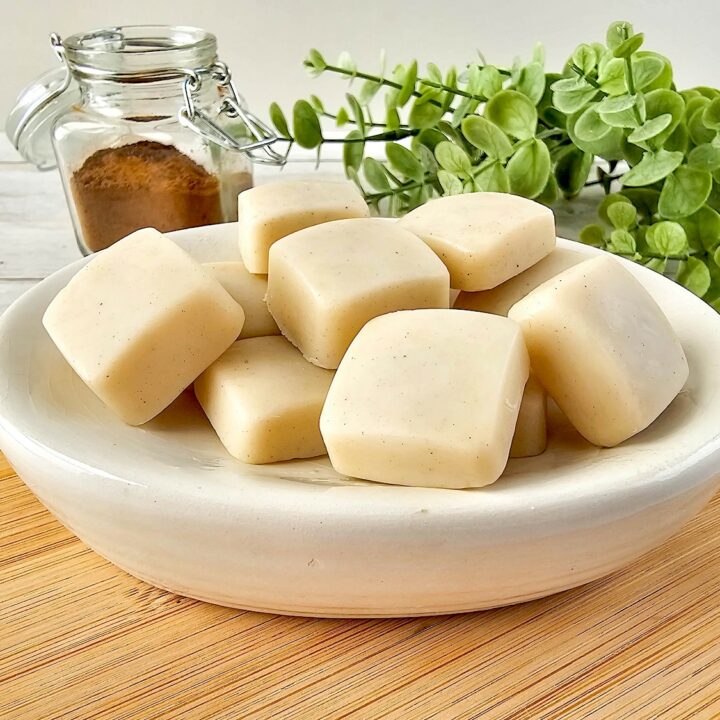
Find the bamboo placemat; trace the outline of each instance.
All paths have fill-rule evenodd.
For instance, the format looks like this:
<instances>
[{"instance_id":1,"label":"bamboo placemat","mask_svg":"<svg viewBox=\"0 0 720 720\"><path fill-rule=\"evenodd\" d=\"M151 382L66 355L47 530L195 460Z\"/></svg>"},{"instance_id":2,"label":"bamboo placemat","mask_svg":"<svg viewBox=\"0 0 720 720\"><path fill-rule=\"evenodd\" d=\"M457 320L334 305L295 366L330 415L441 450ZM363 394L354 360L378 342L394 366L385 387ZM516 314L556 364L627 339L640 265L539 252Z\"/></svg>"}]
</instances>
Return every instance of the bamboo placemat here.
<instances>
[{"instance_id":1,"label":"bamboo placemat","mask_svg":"<svg viewBox=\"0 0 720 720\"><path fill-rule=\"evenodd\" d=\"M563 594L522 605L474 614L416 619L343 621L282 617L220 608L160 591L130 577L87 549L43 508L0 455L0 717L16 720L293 719L308 720L371 719L594 720L700 720L720 717L720 497L671 541L612 577Z\"/></svg>"}]
</instances>

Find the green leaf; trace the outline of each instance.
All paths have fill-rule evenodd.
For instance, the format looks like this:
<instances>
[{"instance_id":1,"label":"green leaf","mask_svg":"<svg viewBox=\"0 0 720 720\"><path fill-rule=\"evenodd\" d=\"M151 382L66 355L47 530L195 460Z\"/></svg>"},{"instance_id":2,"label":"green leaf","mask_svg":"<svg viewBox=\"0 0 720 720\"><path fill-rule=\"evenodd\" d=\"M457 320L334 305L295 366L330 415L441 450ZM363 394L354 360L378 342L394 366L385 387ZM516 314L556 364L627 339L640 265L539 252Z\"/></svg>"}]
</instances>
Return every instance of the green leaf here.
<instances>
[{"instance_id":1,"label":"green leaf","mask_svg":"<svg viewBox=\"0 0 720 720\"><path fill-rule=\"evenodd\" d=\"M698 93L698 95L687 100L685 108L685 117L689 120L699 108L705 109L710 103L709 99Z\"/></svg>"},{"instance_id":2,"label":"green leaf","mask_svg":"<svg viewBox=\"0 0 720 720\"><path fill-rule=\"evenodd\" d=\"M633 77L635 86L637 90L644 90L652 85L662 73L665 66L662 59L657 56L650 55L643 57L635 57L632 61Z\"/></svg>"},{"instance_id":3,"label":"green leaf","mask_svg":"<svg viewBox=\"0 0 720 720\"><path fill-rule=\"evenodd\" d=\"M315 95L310 95L309 101L315 111L319 114L323 113L325 109L321 99Z\"/></svg>"},{"instance_id":4,"label":"green leaf","mask_svg":"<svg viewBox=\"0 0 720 720\"><path fill-rule=\"evenodd\" d=\"M551 168L551 158L547 147L541 140L533 139L527 144L521 145L510 159L507 166L511 189L513 193L532 199L540 194L546 185Z\"/></svg>"},{"instance_id":5,"label":"green leaf","mask_svg":"<svg viewBox=\"0 0 720 720\"><path fill-rule=\"evenodd\" d=\"M593 163L593 155L584 151L570 144L557 157L555 167L555 176L560 189L566 197L574 197L582 190L587 179Z\"/></svg>"},{"instance_id":6,"label":"green leaf","mask_svg":"<svg viewBox=\"0 0 720 720\"><path fill-rule=\"evenodd\" d=\"M645 188L641 187L637 188L630 187L622 189L621 195L629 200L635 207L642 220L649 222L657 212L660 192L654 189Z\"/></svg>"},{"instance_id":7,"label":"green leaf","mask_svg":"<svg viewBox=\"0 0 720 720\"><path fill-rule=\"evenodd\" d=\"M644 143L656 137L672 123L672 116L668 113L663 114L648 120L644 124L637 128L628 136L628 140L636 144Z\"/></svg>"},{"instance_id":8,"label":"green leaf","mask_svg":"<svg viewBox=\"0 0 720 720\"><path fill-rule=\"evenodd\" d=\"M308 149L312 149L320 145L323 139L320 123L317 114L310 104L305 100L298 100L295 104L293 110L293 124L295 141L302 147Z\"/></svg>"},{"instance_id":9,"label":"green leaf","mask_svg":"<svg viewBox=\"0 0 720 720\"><path fill-rule=\"evenodd\" d=\"M636 208L632 204L623 202L617 202L608 206L607 213L610 222L615 229L629 230L636 224L637 214Z\"/></svg>"},{"instance_id":10,"label":"green leaf","mask_svg":"<svg viewBox=\"0 0 720 720\"><path fill-rule=\"evenodd\" d=\"M490 65L485 65L479 73L477 92L483 96L489 99L502 90L502 83L503 79L498 69L494 66ZM544 85L544 77L543 82Z\"/></svg>"},{"instance_id":11,"label":"green leaf","mask_svg":"<svg viewBox=\"0 0 720 720\"><path fill-rule=\"evenodd\" d=\"M402 108L410 98L415 90L415 86L417 79L417 61L414 60L405 72L403 82L397 98L397 105Z\"/></svg>"},{"instance_id":12,"label":"green leaf","mask_svg":"<svg viewBox=\"0 0 720 720\"><path fill-rule=\"evenodd\" d=\"M442 74L440 70L436 64L432 63L428 63L426 67L427 67L428 78L434 82L441 84L442 82Z\"/></svg>"},{"instance_id":13,"label":"green leaf","mask_svg":"<svg viewBox=\"0 0 720 720\"><path fill-rule=\"evenodd\" d=\"M713 258L714 261L718 268L720 268L720 247L718 247L715 252Z\"/></svg>"},{"instance_id":14,"label":"green leaf","mask_svg":"<svg viewBox=\"0 0 720 720\"><path fill-rule=\"evenodd\" d=\"M397 130L400 126L400 119L398 111L395 107L388 107L386 113L386 118L385 122L387 131Z\"/></svg>"},{"instance_id":15,"label":"green leaf","mask_svg":"<svg viewBox=\"0 0 720 720\"><path fill-rule=\"evenodd\" d=\"M633 29L632 24L626 21L616 21L611 24L608 29L606 35L606 43L610 49L614 50L626 40L624 39L631 37L633 34Z\"/></svg>"},{"instance_id":16,"label":"green leaf","mask_svg":"<svg viewBox=\"0 0 720 720\"><path fill-rule=\"evenodd\" d=\"M444 113L442 107L429 102L420 102L423 98L418 98L413 104L408 117L408 122L411 127L419 129L433 128L442 117Z\"/></svg>"},{"instance_id":17,"label":"green leaf","mask_svg":"<svg viewBox=\"0 0 720 720\"><path fill-rule=\"evenodd\" d=\"M673 85L673 72L672 67L668 59L664 56L655 52L641 50L637 52L633 59L633 69L637 87L647 92L657 89L670 89ZM660 73L653 79L648 84L638 85L638 78L643 79L643 74L650 74L649 71L653 67L649 65L644 67L639 64L636 68L636 63L647 58L651 58L659 60L662 66Z\"/></svg>"},{"instance_id":18,"label":"green leaf","mask_svg":"<svg viewBox=\"0 0 720 720\"><path fill-rule=\"evenodd\" d=\"M713 99L708 106L703 110L702 121L706 128L718 131L720 131L720 96Z\"/></svg>"},{"instance_id":19,"label":"green leaf","mask_svg":"<svg viewBox=\"0 0 720 720\"><path fill-rule=\"evenodd\" d=\"M289 139L291 136L285 116L279 105L274 101L270 106L269 113L270 119L280 136Z\"/></svg>"},{"instance_id":20,"label":"green leaf","mask_svg":"<svg viewBox=\"0 0 720 720\"><path fill-rule=\"evenodd\" d=\"M668 113L672 116L672 120L666 129L656 136L656 143L660 145L669 137L677 125L683 119L685 108L684 100L679 93L665 89L658 89L645 94L645 100L646 114L648 119L652 119L664 114Z\"/></svg>"},{"instance_id":21,"label":"green leaf","mask_svg":"<svg viewBox=\"0 0 720 720\"><path fill-rule=\"evenodd\" d=\"M595 50L592 46L583 43L576 48L572 55L572 62L582 71L583 75L587 75L594 69L597 64L598 58Z\"/></svg>"},{"instance_id":22,"label":"green leaf","mask_svg":"<svg viewBox=\"0 0 720 720\"><path fill-rule=\"evenodd\" d=\"M498 162L492 162L482 169L475 177L475 185L479 191L501 192L505 193L510 192L510 180L507 169Z\"/></svg>"},{"instance_id":23,"label":"green leaf","mask_svg":"<svg viewBox=\"0 0 720 720\"><path fill-rule=\"evenodd\" d=\"M632 204L631 200L624 196L618 193L612 193L605 196L598 208L598 214L599 218L608 224L612 224L611 223L608 213L609 208L616 203Z\"/></svg>"},{"instance_id":24,"label":"green leaf","mask_svg":"<svg viewBox=\"0 0 720 720\"><path fill-rule=\"evenodd\" d=\"M649 246L654 252L667 256L681 255L687 253L689 249L687 236L683 226L675 222L667 221L661 221L650 226L647 231L646 236L646 240Z\"/></svg>"},{"instance_id":25,"label":"green leaf","mask_svg":"<svg viewBox=\"0 0 720 720\"><path fill-rule=\"evenodd\" d=\"M457 145L449 141L443 141L438 144L435 149L435 156L440 167L452 173L466 175L470 173L472 168L470 159L466 153Z\"/></svg>"},{"instance_id":26,"label":"green leaf","mask_svg":"<svg viewBox=\"0 0 720 720\"><path fill-rule=\"evenodd\" d=\"M365 80L356 96L360 104L364 107L368 106L382 86L381 83L371 80Z\"/></svg>"},{"instance_id":27,"label":"green leaf","mask_svg":"<svg viewBox=\"0 0 720 720\"><path fill-rule=\"evenodd\" d=\"M515 88L524 95L535 105L537 104L542 97L545 89L545 73L542 65L535 62L531 62L520 70L519 77Z\"/></svg>"},{"instance_id":28,"label":"green leaf","mask_svg":"<svg viewBox=\"0 0 720 720\"><path fill-rule=\"evenodd\" d=\"M551 172L548 177L548 180L545 187L541 193L536 197L536 201L549 206L556 202L560 193L555 175Z\"/></svg>"},{"instance_id":29,"label":"green leaf","mask_svg":"<svg viewBox=\"0 0 720 720\"><path fill-rule=\"evenodd\" d=\"M305 62L306 67L308 67L310 74L316 76L322 73L326 69L327 65L326 61L319 51L313 48L309 52L308 57Z\"/></svg>"},{"instance_id":30,"label":"green leaf","mask_svg":"<svg viewBox=\"0 0 720 720\"><path fill-rule=\"evenodd\" d=\"M457 84L457 72L455 67L451 66L446 75L444 84L450 88L456 88ZM450 107L455 97L454 92L446 91L443 98L442 105L443 111L446 112Z\"/></svg>"},{"instance_id":31,"label":"green leaf","mask_svg":"<svg viewBox=\"0 0 720 720\"><path fill-rule=\"evenodd\" d=\"M579 239L582 243L596 247L604 247L605 243L604 236L604 229L599 225L595 224L591 224L584 227L579 234Z\"/></svg>"},{"instance_id":32,"label":"green leaf","mask_svg":"<svg viewBox=\"0 0 720 720\"><path fill-rule=\"evenodd\" d=\"M720 214L715 210L706 205L688 217L679 219L680 224L684 227L691 247L699 251L713 252L720 244Z\"/></svg>"},{"instance_id":33,"label":"green leaf","mask_svg":"<svg viewBox=\"0 0 720 720\"><path fill-rule=\"evenodd\" d=\"M664 148L669 151L678 151L686 153L689 143L689 135L685 123L681 121L675 128L671 134L664 140L663 145Z\"/></svg>"},{"instance_id":34,"label":"green leaf","mask_svg":"<svg viewBox=\"0 0 720 720\"><path fill-rule=\"evenodd\" d=\"M632 187L650 185L668 176L679 166L683 159L683 152L671 152L661 149L654 152L645 152L641 161L622 176L621 181L622 185Z\"/></svg>"},{"instance_id":35,"label":"green leaf","mask_svg":"<svg viewBox=\"0 0 720 720\"><path fill-rule=\"evenodd\" d=\"M486 106L485 114L488 119L512 137L522 140L532 138L535 132L537 121L537 112L533 103L525 96L517 91L509 90L504 90L491 97Z\"/></svg>"},{"instance_id":36,"label":"green leaf","mask_svg":"<svg viewBox=\"0 0 720 720\"><path fill-rule=\"evenodd\" d=\"M340 127L348 123L350 119L349 115L344 107L341 107L338 111L336 115L336 125Z\"/></svg>"},{"instance_id":37,"label":"green leaf","mask_svg":"<svg viewBox=\"0 0 720 720\"><path fill-rule=\"evenodd\" d=\"M598 90L594 87L583 78L575 77L573 78L564 78L555 82L551 85L552 93L552 100L554 107L564 113L568 114L573 113L582 109L594 98Z\"/></svg>"},{"instance_id":38,"label":"green leaf","mask_svg":"<svg viewBox=\"0 0 720 720\"><path fill-rule=\"evenodd\" d=\"M706 264L698 258L690 257L685 261L681 262L676 275L676 280L682 285L699 297L703 297L707 292L710 286L711 281L710 272Z\"/></svg>"},{"instance_id":39,"label":"green leaf","mask_svg":"<svg viewBox=\"0 0 720 720\"><path fill-rule=\"evenodd\" d=\"M596 110L599 112L606 113L617 113L635 107L638 102L638 95L622 94L623 95L612 96L608 96L598 103Z\"/></svg>"},{"instance_id":40,"label":"green leaf","mask_svg":"<svg viewBox=\"0 0 720 720\"><path fill-rule=\"evenodd\" d=\"M363 109L355 96L349 93L346 93L346 99L354 118L356 125L361 137L365 136L365 121Z\"/></svg>"},{"instance_id":41,"label":"green leaf","mask_svg":"<svg viewBox=\"0 0 720 720\"><path fill-rule=\"evenodd\" d=\"M575 131L576 124L583 113L581 111L570 115L567 119L567 125L566 129L570 138L575 145L582 150L591 154L596 155L608 160L616 160L623 159L625 155L623 147L624 135L622 128L613 127L603 136L599 139L594 141L587 141L578 137Z\"/></svg>"},{"instance_id":42,"label":"green leaf","mask_svg":"<svg viewBox=\"0 0 720 720\"><path fill-rule=\"evenodd\" d=\"M663 258L652 258L643 264L647 267L661 274L665 273L667 266L667 259Z\"/></svg>"},{"instance_id":43,"label":"green leaf","mask_svg":"<svg viewBox=\"0 0 720 720\"><path fill-rule=\"evenodd\" d=\"M708 128L703 121L704 113L709 106L709 102L706 107L700 107L694 111L688 122L688 131L693 142L698 145L712 142L716 135L715 131Z\"/></svg>"},{"instance_id":44,"label":"green leaf","mask_svg":"<svg viewBox=\"0 0 720 720\"><path fill-rule=\"evenodd\" d=\"M466 139L474 146L480 149L490 157L504 162L513 152L512 146L506 134L494 123L482 116L474 115L464 119L461 125L462 131Z\"/></svg>"},{"instance_id":45,"label":"green leaf","mask_svg":"<svg viewBox=\"0 0 720 720\"><path fill-rule=\"evenodd\" d=\"M688 164L692 167L702 170L713 171L720 168L720 147L711 143L704 143L692 149L688 156Z\"/></svg>"},{"instance_id":46,"label":"green leaf","mask_svg":"<svg viewBox=\"0 0 720 720\"><path fill-rule=\"evenodd\" d=\"M445 135L439 130L435 128L428 128L421 131L413 140L413 144L422 144L430 150L433 151L439 142L441 142L447 139Z\"/></svg>"},{"instance_id":47,"label":"green leaf","mask_svg":"<svg viewBox=\"0 0 720 720\"><path fill-rule=\"evenodd\" d=\"M612 127L606 124L597 112L595 103L587 107L580 116L574 126L574 134L580 140L587 143L592 143L602 139L612 131Z\"/></svg>"},{"instance_id":48,"label":"green leaf","mask_svg":"<svg viewBox=\"0 0 720 720\"><path fill-rule=\"evenodd\" d=\"M366 157L363 161L362 166L363 173L367 181L372 188L380 192L391 189L388 177L381 163L374 158L370 157Z\"/></svg>"},{"instance_id":49,"label":"green leaf","mask_svg":"<svg viewBox=\"0 0 720 720\"><path fill-rule=\"evenodd\" d=\"M357 67L351 56L347 51L340 52L340 54L336 63L337 67L341 68L353 76L357 71Z\"/></svg>"},{"instance_id":50,"label":"green leaf","mask_svg":"<svg viewBox=\"0 0 720 720\"><path fill-rule=\"evenodd\" d=\"M343 159L346 175L349 167L357 172L360 168L362 164L364 151L364 143L357 142L343 144ZM352 129L345 138L349 139L360 139L364 136L361 131L357 129Z\"/></svg>"},{"instance_id":51,"label":"green leaf","mask_svg":"<svg viewBox=\"0 0 720 720\"><path fill-rule=\"evenodd\" d=\"M446 170L440 169L437 174L437 176L443 190L444 195L455 195L462 194L463 190L463 183L457 176L451 173Z\"/></svg>"},{"instance_id":52,"label":"green leaf","mask_svg":"<svg viewBox=\"0 0 720 720\"><path fill-rule=\"evenodd\" d=\"M421 163L415 155L407 148L395 142L388 142L385 148L387 158L391 169L395 172L403 176L419 182L423 180L424 176L424 170Z\"/></svg>"},{"instance_id":53,"label":"green leaf","mask_svg":"<svg viewBox=\"0 0 720 720\"><path fill-rule=\"evenodd\" d=\"M628 90L625 75L625 63L623 59L617 58L613 58L603 66L598 78L601 90L609 95L613 96L625 94Z\"/></svg>"},{"instance_id":54,"label":"green leaf","mask_svg":"<svg viewBox=\"0 0 720 720\"><path fill-rule=\"evenodd\" d=\"M613 57L626 59L636 52L642 45L644 40L644 36L641 32L628 38L622 42L613 49Z\"/></svg>"},{"instance_id":55,"label":"green leaf","mask_svg":"<svg viewBox=\"0 0 720 720\"><path fill-rule=\"evenodd\" d=\"M616 229L611 232L609 245L612 251L619 254L633 256L637 250L635 238L628 230Z\"/></svg>"},{"instance_id":56,"label":"green leaf","mask_svg":"<svg viewBox=\"0 0 720 720\"><path fill-rule=\"evenodd\" d=\"M661 192L658 209L661 216L670 219L677 219L694 213L704 205L710 194L712 187L712 177L710 173L686 166L680 166L670 175L666 179Z\"/></svg>"}]
</instances>

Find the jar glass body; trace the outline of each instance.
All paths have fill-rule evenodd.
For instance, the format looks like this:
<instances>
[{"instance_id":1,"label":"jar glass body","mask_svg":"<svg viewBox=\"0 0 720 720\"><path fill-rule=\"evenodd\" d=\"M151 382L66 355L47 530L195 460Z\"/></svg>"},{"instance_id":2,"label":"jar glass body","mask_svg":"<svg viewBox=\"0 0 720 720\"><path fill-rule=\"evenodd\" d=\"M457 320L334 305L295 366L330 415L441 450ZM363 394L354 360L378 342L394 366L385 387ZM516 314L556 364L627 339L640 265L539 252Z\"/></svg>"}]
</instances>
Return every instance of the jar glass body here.
<instances>
[{"instance_id":1,"label":"jar glass body","mask_svg":"<svg viewBox=\"0 0 720 720\"><path fill-rule=\"evenodd\" d=\"M180 47L147 48L147 40L129 56L101 37L99 54L94 45L88 53L86 35L80 45L87 58L72 55L72 37L67 57L68 65L80 87L80 101L55 119L52 132L52 141L80 249L84 254L100 250L140 227L154 227L162 232L237 220L237 194L252 185L252 162L245 153L225 149L181 123L179 113L186 103L183 91L184 76L171 70L207 70L215 59L214 37L204 34L186 39ZM221 110L226 91L206 74L207 81L201 83L193 98L195 106L232 136L242 131L239 123ZM135 28L137 37L149 36L148 29ZM134 75L131 82L123 77L129 65ZM100 69L100 77L92 75L95 67ZM173 28L159 28L160 32L173 32Z\"/></svg>"}]
</instances>

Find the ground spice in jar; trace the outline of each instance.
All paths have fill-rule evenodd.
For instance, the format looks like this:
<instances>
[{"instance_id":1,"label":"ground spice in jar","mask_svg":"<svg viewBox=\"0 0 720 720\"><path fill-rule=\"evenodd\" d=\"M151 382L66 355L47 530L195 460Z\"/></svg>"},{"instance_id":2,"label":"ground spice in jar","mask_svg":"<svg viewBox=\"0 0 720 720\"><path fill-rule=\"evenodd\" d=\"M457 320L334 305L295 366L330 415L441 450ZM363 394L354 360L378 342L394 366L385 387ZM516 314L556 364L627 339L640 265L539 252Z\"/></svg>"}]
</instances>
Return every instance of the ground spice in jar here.
<instances>
[{"instance_id":1,"label":"ground spice in jar","mask_svg":"<svg viewBox=\"0 0 720 720\"><path fill-rule=\"evenodd\" d=\"M76 211L86 247L93 252L103 249L137 229L151 226L162 232L223 222L220 180L174 146L151 141L140 142L95 151L72 176L70 183Z\"/></svg>"}]
</instances>

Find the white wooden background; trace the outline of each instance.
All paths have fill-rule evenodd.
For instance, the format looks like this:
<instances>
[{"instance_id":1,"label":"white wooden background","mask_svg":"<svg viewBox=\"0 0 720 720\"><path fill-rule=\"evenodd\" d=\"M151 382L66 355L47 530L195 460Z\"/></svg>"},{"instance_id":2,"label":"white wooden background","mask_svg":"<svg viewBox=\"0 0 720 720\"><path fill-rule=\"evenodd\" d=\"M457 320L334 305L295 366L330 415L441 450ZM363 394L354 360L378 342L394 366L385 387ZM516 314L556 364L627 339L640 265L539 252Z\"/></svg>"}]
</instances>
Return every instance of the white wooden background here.
<instances>
[{"instance_id":1,"label":"white wooden background","mask_svg":"<svg viewBox=\"0 0 720 720\"><path fill-rule=\"evenodd\" d=\"M0 314L26 290L58 269L80 258L59 176L56 170L41 172L22 160L5 136L0 133ZM561 203L555 208L559 235L574 238L585 223L592 221L593 207L597 202L597 192L591 192L570 203ZM277 168L262 166L256 168L256 181L263 182L283 174L302 175L314 172L314 157L295 151L292 161L281 171ZM342 169L337 156L332 154L339 146L328 146L320 171L325 174L341 174Z\"/></svg>"}]
</instances>

